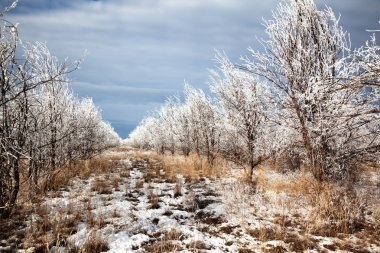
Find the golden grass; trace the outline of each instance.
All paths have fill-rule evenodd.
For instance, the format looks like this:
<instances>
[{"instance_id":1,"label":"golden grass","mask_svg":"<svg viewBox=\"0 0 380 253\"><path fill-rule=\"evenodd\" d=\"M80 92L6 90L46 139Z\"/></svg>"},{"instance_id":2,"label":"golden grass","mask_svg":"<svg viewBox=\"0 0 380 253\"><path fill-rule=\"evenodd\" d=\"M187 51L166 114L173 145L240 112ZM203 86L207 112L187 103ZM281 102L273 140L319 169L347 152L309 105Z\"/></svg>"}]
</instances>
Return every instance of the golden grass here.
<instances>
[{"instance_id":1,"label":"golden grass","mask_svg":"<svg viewBox=\"0 0 380 253\"><path fill-rule=\"evenodd\" d=\"M110 154L106 156L107 158L108 159L112 161L118 161L126 159L128 159L128 156L126 154L118 153L113 153L115 154Z\"/></svg>"},{"instance_id":2,"label":"golden grass","mask_svg":"<svg viewBox=\"0 0 380 253\"><path fill-rule=\"evenodd\" d=\"M165 252L175 252L181 250L181 247L174 242L180 240L184 239L184 234L174 229L171 229L162 234L155 236L160 238L160 239L152 243L145 246L144 248L146 252L158 252L156 253Z\"/></svg>"},{"instance_id":3,"label":"golden grass","mask_svg":"<svg viewBox=\"0 0 380 253\"><path fill-rule=\"evenodd\" d=\"M363 220L363 209L366 199L359 196L355 193L335 184L318 182L309 172L299 171L286 174L281 174L278 164L268 162L254 170L254 182L258 189L262 191L255 194L262 194L263 204L273 204L279 207L279 210L292 210L298 211L293 201L302 199L305 209L310 215L304 220L307 224L301 227L302 232L311 235L336 236L342 233L354 234L365 226L365 235L371 233L377 237L380 230L380 204L375 208L370 209L377 223L372 224L373 228L367 232L368 227ZM212 166L208 163L206 158L193 154L187 157L180 155L162 155L155 152L141 152L131 153L121 148L117 151L127 154L103 155L86 161L82 161L68 168L64 168L55 174L47 188L54 191L70 184L71 179L77 176L84 179L101 174L109 175L92 182L91 189L100 193L112 193L112 188L118 189L123 177L129 177L130 168L121 171L120 175L110 174L114 169L118 159L131 159L133 164L142 168L147 164L144 178L136 180L136 189L144 188L144 183L148 183L163 176L175 184L175 195L180 196L183 181L181 175L188 181L198 182L202 177L217 178L229 175L228 164L224 159L217 158ZM36 212L42 218L30 226L29 240L44 245L54 239L58 241L65 239L74 232L79 221L87 221L89 228L100 229L106 224L104 213L96 216L92 213L91 199L86 199L81 206L70 204L63 208L61 218L51 219L49 207L41 205ZM296 237L284 231L288 222L288 216L280 216L273 219L274 226L269 228L264 226L247 232L264 241L274 239L280 239L292 244L291 249L297 252L308 248L313 243L305 237ZM174 233L168 232L163 239L147 246L152 252L162 252L161 249L174 250L179 249L173 240L179 240L181 236ZM87 244L83 252L97 252L101 245L102 238L95 232L88 236ZM150 208L159 208L159 198L151 189L148 193ZM198 207L195 195L190 192L185 202L194 210ZM238 176L241 182L252 183L247 169ZM367 172L378 171L377 166L367 165L362 168L361 172ZM278 194L279 198L265 200L265 196L272 196L272 193ZM116 209L109 216L115 218L120 216ZM190 248L203 248L197 243L193 243ZM285 198L275 203L281 197L280 193L286 193ZM252 195L256 193L249 191L240 194ZM90 242L97 247L91 249ZM134 219L132 213L130 219ZM289 227L295 225L289 223ZM48 233L50 237L46 237Z\"/></svg>"},{"instance_id":4,"label":"golden grass","mask_svg":"<svg viewBox=\"0 0 380 253\"><path fill-rule=\"evenodd\" d=\"M144 186L144 180L142 179L138 179L137 181L136 179L135 188L138 189L142 189Z\"/></svg>"},{"instance_id":5,"label":"golden grass","mask_svg":"<svg viewBox=\"0 0 380 253\"><path fill-rule=\"evenodd\" d=\"M89 178L92 174L108 174L112 172L116 164L111 160L110 160L105 156L101 156L88 160L82 161L77 164L78 169L80 178L85 179Z\"/></svg>"},{"instance_id":6,"label":"golden grass","mask_svg":"<svg viewBox=\"0 0 380 253\"><path fill-rule=\"evenodd\" d=\"M149 244L144 247L146 253L147 252L155 253L168 252L176 252L182 249L181 247L172 241L156 241L155 243Z\"/></svg>"},{"instance_id":7,"label":"golden grass","mask_svg":"<svg viewBox=\"0 0 380 253\"><path fill-rule=\"evenodd\" d=\"M109 250L109 247L107 242L101 237L100 233L96 230L92 230L87 237L85 242L82 247L80 252L91 253L98 253Z\"/></svg>"},{"instance_id":8,"label":"golden grass","mask_svg":"<svg viewBox=\"0 0 380 253\"><path fill-rule=\"evenodd\" d=\"M112 188L109 182L108 181L101 178L96 178L91 184L91 191L97 191L99 195L100 194L112 194Z\"/></svg>"},{"instance_id":9,"label":"golden grass","mask_svg":"<svg viewBox=\"0 0 380 253\"><path fill-rule=\"evenodd\" d=\"M121 179L120 175L117 175L113 177L111 181L111 183L112 187L116 190L120 190L119 187L119 185L122 181L122 177Z\"/></svg>"},{"instance_id":10,"label":"golden grass","mask_svg":"<svg viewBox=\"0 0 380 253\"><path fill-rule=\"evenodd\" d=\"M133 147L129 146L124 144L125 145L118 146L120 147L112 148L111 151L114 152L124 152L137 151L140 149Z\"/></svg>"},{"instance_id":11,"label":"golden grass","mask_svg":"<svg viewBox=\"0 0 380 253\"><path fill-rule=\"evenodd\" d=\"M138 159L149 160L147 159L156 160L160 160L163 155L158 153L154 151L143 151L139 150L128 154L128 158Z\"/></svg>"},{"instance_id":12,"label":"golden grass","mask_svg":"<svg viewBox=\"0 0 380 253\"><path fill-rule=\"evenodd\" d=\"M182 175L188 181L197 181L202 177L215 178L219 178L226 174L228 167L228 162L223 158L216 158L211 166L206 159L207 158L193 154L188 156L167 154L162 154L152 151L137 151L129 154L129 157L136 168L143 161L147 161L146 181L149 182L154 177L159 177L163 176L170 181L174 183L177 181L177 176ZM160 174L164 171L164 175Z\"/></svg>"},{"instance_id":13,"label":"golden grass","mask_svg":"<svg viewBox=\"0 0 380 253\"><path fill-rule=\"evenodd\" d=\"M83 205L77 205L70 201L67 205L62 207L59 213L56 213L54 209L48 205L44 204L37 207L34 212L39 218L34 220L30 220L27 232L25 236L24 243L25 247L33 246L42 252L49 252L44 248L48 245L62 246L67 245L67 238L77 231L77 226L82 219L82 213Z\"/></svg>"},{"instance_id":14,"label":"golden grass","mask_svg":"<svg viewBox=\"0 0 380 253\"><path fill-rule=\"evenodd\" d=\"M182 183L181 181L183 180L177 179L174 191L174 198L176 198L180 196L182 196Z\"/></svg>"},{"instance_id":15,"label":"golden grass","mask_svg":"<svg viewBox=\"0 0 380 253\"><path fill-rule=\"evenodd\" d=\"M148 200L150 205L149 206L150 209L158 209L160 207L159 202L159 197L154 193L152 189L149 192L148 196Z\"/></svg>"},{"instance_id":16,"label":"golden grass","mask_svg":"<svg viewBox=\"0 0 380 253\"><path fill-rule=\"evenodd\" d=\"M85 161L79 161L61 168L53 172L50 177L45 177L41 176L38 185L34 185L27 177L27 171L23 170L21 176L21 185L20 194L18 200L18 209L24 212L16 217L34 213L38 215L40 219L32 220L28 223L28 229L25 234L24 239L25 246L35 247L42 252L48 252L47 246L52 244L57 246L64 245L71 247L66 240L71 235L76 232L77 226L80 221L89 221L91 227L101 227L105 224L103 216L95 217L91 214L92 205L90 199L81 203L71 202L65 206L57 214L51 207L41 204L46 194L52 197L59 197L62 190L68 189L71 185L75 176L85 180L94 175L105 175L109 174L114 170L116 161L112 161L105 155L101 155ZM109 178L110 183L100 179L96 180L92 183L91 188L101 193L111 193L114 186L116 189L121 181L121 177L117 176ZM97 242L93 236L88 239Z\"/></svg>"},{"instance_id":17,"label":"golden grass","mask_svg":"<svg viewBox=\"0 0 380 253\"><path fill-rule=\"evenodd\" d=\"M258 189L265 191L272 191L278 193L284 192L292 195L299 196L307 196L317 194L330 186L328 183L322 183L318 181L313 177L311 173L306 172L302 172L286 175L270 170L266 167L267 168L260 168L254 171L255 182Z\"/></svg>"},{"instance_id":18,"label":"golden grass","mask_svg":"<svg viewBox=\"0 0 380 253\"><path fill-rule=\"evenodd\" d=\"M206 249L206 245L203 241L197 240L192 240L188 243L187 248L194 250L194 252L199 252L197 251L202 250Z\"/></svg>"},{"instance_id":19,"label":"golden grass","mask_svg":"<svg viewBox=\"0 0 380 253\"><path fill-rule=\"evenodd\" d=\"M88 179L90 176L102 174L108 174L112 172L116 165L116 162L108 159L106 155L100 155L88 160L83 160L60 168L53 172L48 176L42 172L37 185L32 182L32 179L28 179L27 174L27 170L23 170L20 176L21 180L20 189L18 199L18 204L22 206L28 203L39 203L47 193L59 195L58 191L67 188L71 183L73 178L78 177L82 179ZM112 184L117 185L118 178Z\"/></svg>"},{"instance_id":20,"label":"golden grass","mask_svg":"<svg viewBox=\"0 0 380 253\"><path fill-rule=\"evenodd\" d=\"M165 176L175 182L178 175L183 175L187 180L196 181L202 177L215 178L219 178L226 174L227 166L227 162L223 159L219 158L215 159L214 163L211 166L208 162L207 159L194 154L187 157L185 156L161 156L163 169L165 172Z\"/></svg>"},{"instance_id":21,"label":"golden grass","mask_svg":"<svg viewBox=\"0 0 380 253\"><path fill-rule=\"evenodd\" d=\"M365 228L364 206L366 206L366 198L358 196L356 192L343 187L339 187L334 185L326 185L320 193L316 195L311 204L313 207L310 223L312 223L311 230L314 234L325 236L337 236L339 233L352 234Z\"/></svg>"},{"instance_id":22,"label":"golden grass","mask_svg":"<svg viewBox=\"0 0 380 253\"><path fill-rule=\"evenodd\" d=\"M272 205L278 206L279 210L296 210L301 207L294 203L303 203L303 207L309 214L304 227L305 232L322 236L336 236L341 233L348 234L354 234L360 231L365 230L370 231L373 225L368 226L365 220L364 210L367 205L367 199L369 196L360 195L351 187L343 186L336 183L326 182L319 182L309 172L301 171L285 174L276 171L272 168L265 167L261 167L254 172L256 182L258 191L263 195L265 201ZM266 196L272 196L273 192L278 197L273 200L271 197L266 198ZM285 193L285 196L279 194ZM246 175L243 173L242 178Z\"/></svg>"}]
</instances>

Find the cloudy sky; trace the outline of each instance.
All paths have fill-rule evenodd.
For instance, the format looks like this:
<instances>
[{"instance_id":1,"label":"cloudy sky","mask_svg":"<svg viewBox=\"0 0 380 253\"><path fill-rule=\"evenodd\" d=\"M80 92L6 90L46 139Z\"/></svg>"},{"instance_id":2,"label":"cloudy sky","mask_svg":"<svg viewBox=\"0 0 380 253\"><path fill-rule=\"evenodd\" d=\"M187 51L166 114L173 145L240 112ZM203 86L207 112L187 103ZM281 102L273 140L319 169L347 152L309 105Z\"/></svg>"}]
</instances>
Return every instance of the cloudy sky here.
<instances>
[{"instance_id":1,"label":"cloudy sky","mask_svg":"<svg viewBox=\"0 0 380 253\"><path fill-rule=\"evenodd\" d=\"M88 51L81 68L70 76L73 83L73 90L81 97L93 97L94 101L102 110L103 118L110 122L124 139L128 134L148 112L160 106L168 96L182 93L184 79L195 87L207 89L208 69L213 68L215 49L225 52L236 63L241 55L247 55L247 47L259 48L256 38L265 36L263 31L262 18L270 18L271 10L275 8L279 0L92 0L19 0L18 6L5 18L14 23L19 23L19 32L22 39L29 42L39 41L46 42L51 51L61 59L68 58L73 61L79 59L87 49ZM380 0L318 0L320 6L326 4L331 5L337 14L341 14L341 25L350 33L353 46L359 46L371 35L365 29L380 29ZM0 8L8 5L12 0L0 0Z\"/></svg>"}]
</instances>

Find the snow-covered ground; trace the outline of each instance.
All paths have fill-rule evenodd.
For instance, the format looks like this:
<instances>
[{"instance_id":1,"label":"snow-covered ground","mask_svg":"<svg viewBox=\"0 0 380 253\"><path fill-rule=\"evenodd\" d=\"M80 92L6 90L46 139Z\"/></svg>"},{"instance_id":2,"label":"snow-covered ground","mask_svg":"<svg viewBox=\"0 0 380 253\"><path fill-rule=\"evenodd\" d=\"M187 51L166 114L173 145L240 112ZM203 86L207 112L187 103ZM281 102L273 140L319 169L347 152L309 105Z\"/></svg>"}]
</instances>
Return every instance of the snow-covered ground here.
<instances>
[{"instance_id":1,"label":"snow-covered ground","mask_svg":"<svg viewBox=\"0 0 380 253\"><path fill-rule=\"evenodd\" d=\"M360 227L351 233L339 233L335 235L324 232L323 222L335 222L332 212L325 215L332 216L320 221L321 216L316 213L324 210L319 202L318 209L309 207L311 199L317 199L314 192L309 192L310 196L301 196L278 183L282 180L300 180L295 174L284 175L274 172L263 175L256 174L258 182L256 188L241 182L239 170L232 170L226 175L218 179L201 178L195 181L186 180L182 175L177 175L176 180L168 180L163 170L153 162L148 166L148 160L143 158L133 158L133 153L122 153L117 154L120 158L112 173L93 175L88 179L75 178L67 189L63 189L60 194L53 194L44 200L40 207L46 207L51 224L75 220L69 236L61 244L58 239L46 246L52 252L71 252L82 247L94 235L108 244L108 252L266 252L380 252L380 241L376 218L380 218L380 205L361 206L357 208L365 208L363 215L364 222L373 224L373 231L363 232ZM379 194L378 174L368 178L374 182L373 194ZM20 252L38 252L31 241L24 246L30 250L20 250ZM37 213L30 217L29 225L35 220L43 219ZM54 232L54 228L46 228L47 234ZM261 187L264 185L272 185L272 187ZM342 194L343 198L350 196ZM316 226L321 221L321 227Z\"/></svg>"}]
</instances>

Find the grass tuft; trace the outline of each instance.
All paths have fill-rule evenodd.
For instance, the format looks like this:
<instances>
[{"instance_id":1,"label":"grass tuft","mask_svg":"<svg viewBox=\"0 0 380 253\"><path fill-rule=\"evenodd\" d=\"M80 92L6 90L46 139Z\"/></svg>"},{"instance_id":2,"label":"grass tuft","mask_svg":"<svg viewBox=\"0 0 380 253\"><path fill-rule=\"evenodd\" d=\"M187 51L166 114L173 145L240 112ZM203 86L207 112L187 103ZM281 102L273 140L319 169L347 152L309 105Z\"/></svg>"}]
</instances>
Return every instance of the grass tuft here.
<instances>
[{"instance_id":1,"label":"grass tuft","mask_svg":"<svg viewBox=\"0 0 380 253\"><path fill-rule=\"evenodd\" d=\"M109 249L108 243L102 238L97 230L92 230L88 235L85 242L82 247L81 252L92 253L98 253L106 251L110 250Z\"/></svg>"}]
</instances>

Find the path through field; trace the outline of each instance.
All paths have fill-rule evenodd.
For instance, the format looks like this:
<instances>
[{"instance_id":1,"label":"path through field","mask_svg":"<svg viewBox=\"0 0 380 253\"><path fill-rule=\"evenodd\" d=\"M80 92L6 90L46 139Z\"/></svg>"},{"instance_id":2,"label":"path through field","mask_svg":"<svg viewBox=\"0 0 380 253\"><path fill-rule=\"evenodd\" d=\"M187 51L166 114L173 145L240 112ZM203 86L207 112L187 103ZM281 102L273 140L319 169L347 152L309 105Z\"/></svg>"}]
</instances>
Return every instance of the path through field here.
<instances>
[{"instance_id":1,"label":"path through field","mask_svg":"<svg viewBox=\"0 0 380 253\"><path fill-rule=\"evenodd\" d=\"M376 233L361 239L360 234L331 236L307 233L303 231L312 231L304 221L309 213L305 209L303 200L283 194L269 192L255 192L251 186L243 183L235 176L236 172L228 174L216 179L204 177L192 181L179 174L173 179L166 176L160 162L140 155L135 155L133 151L112 151L107 157L112 157L114 166L111 172L91 175L88 179L74 178L68 186L49 194L27 221L25 230L32 231L38 229L44 231L39 240L25 239L19 252L79 252L103 251L112 252L325 252L342 250L342 252L380 252L380 243ZM1 247L0 252L12 252ZM92 248L88 245L98 245Z\"/></svg>"}]
</instances>

